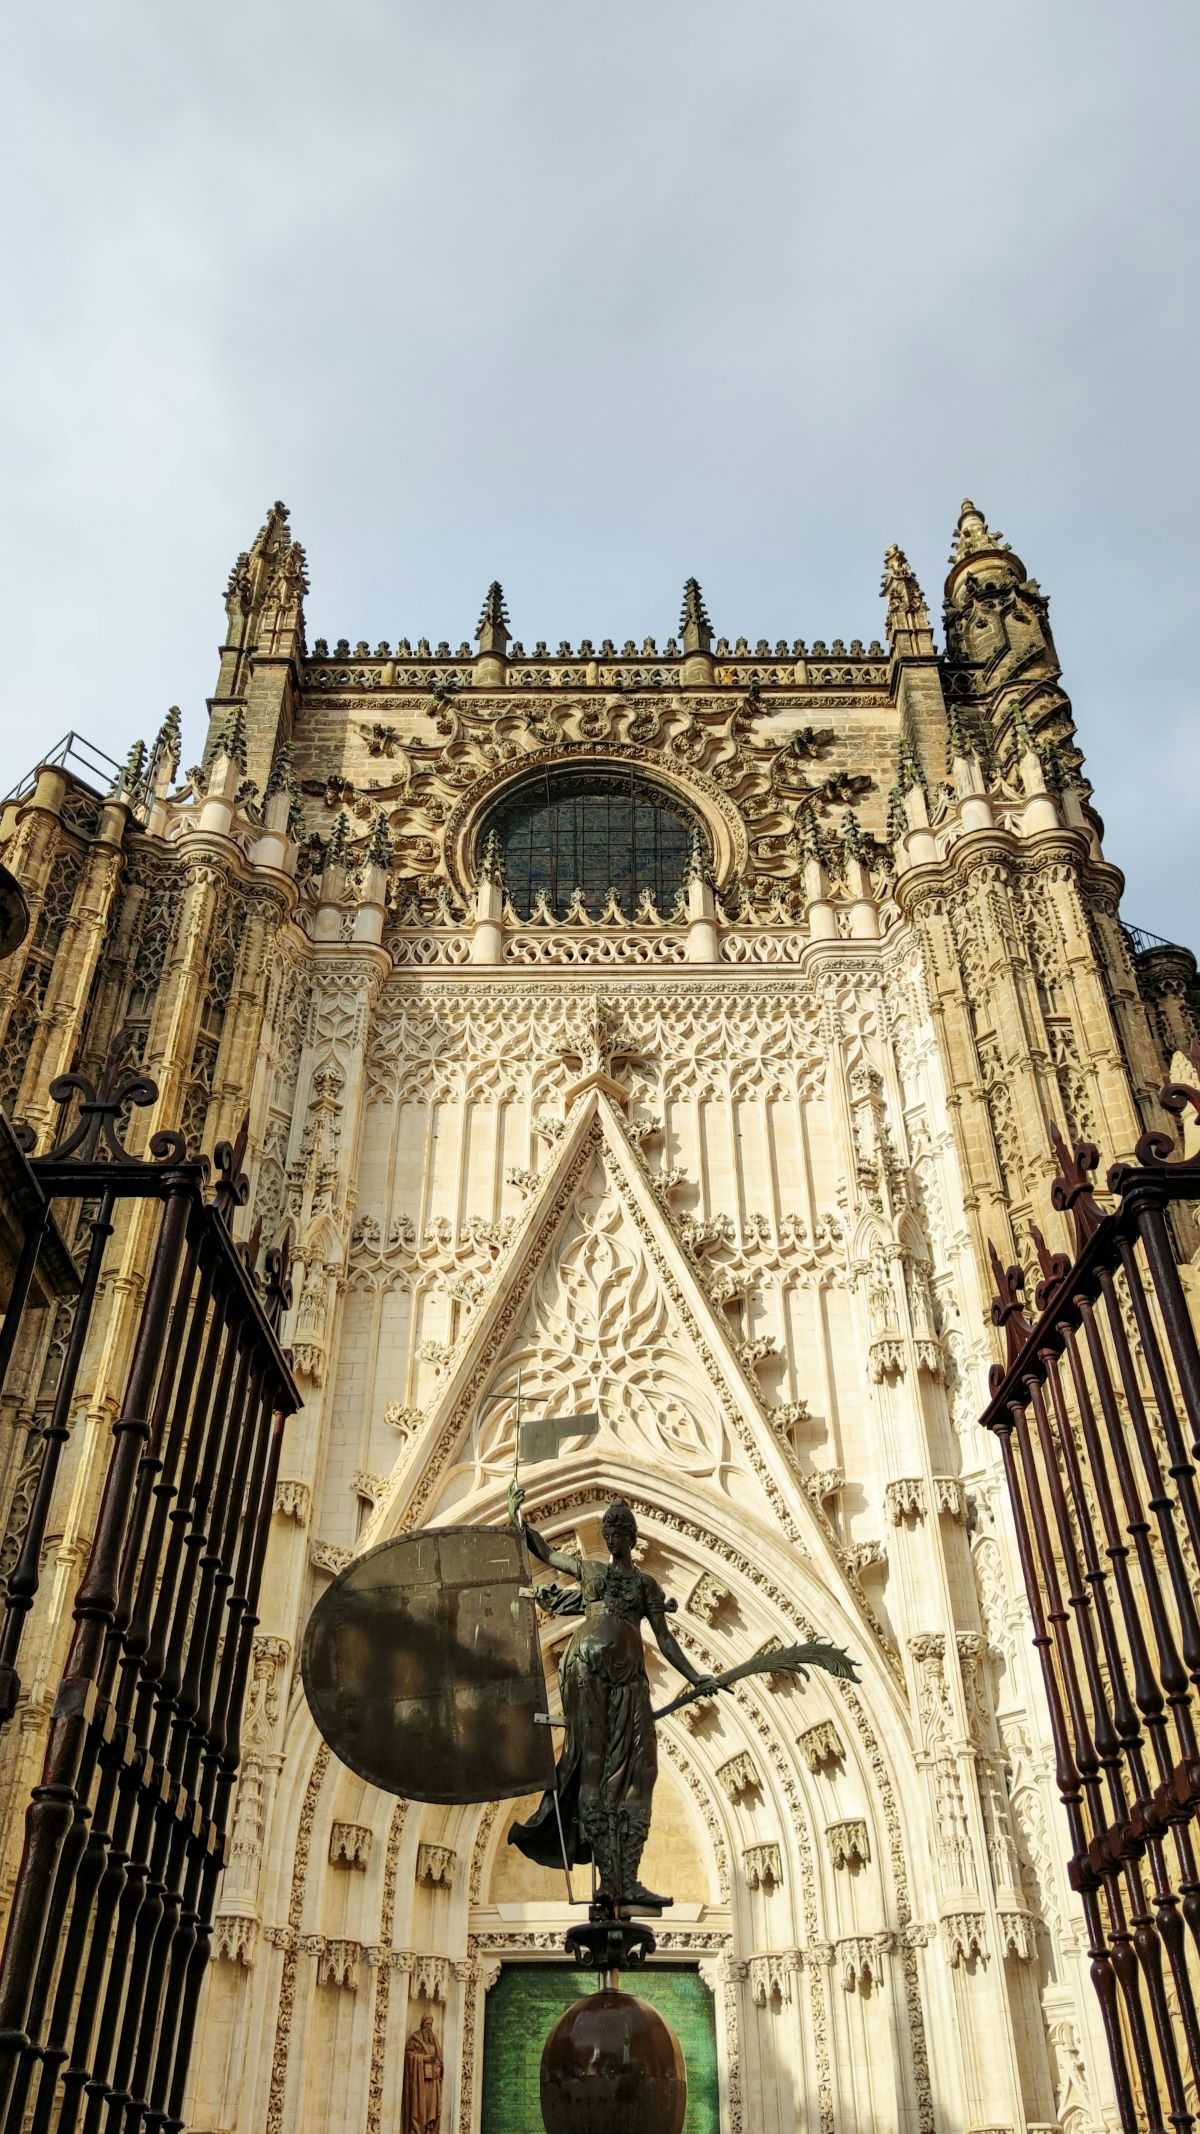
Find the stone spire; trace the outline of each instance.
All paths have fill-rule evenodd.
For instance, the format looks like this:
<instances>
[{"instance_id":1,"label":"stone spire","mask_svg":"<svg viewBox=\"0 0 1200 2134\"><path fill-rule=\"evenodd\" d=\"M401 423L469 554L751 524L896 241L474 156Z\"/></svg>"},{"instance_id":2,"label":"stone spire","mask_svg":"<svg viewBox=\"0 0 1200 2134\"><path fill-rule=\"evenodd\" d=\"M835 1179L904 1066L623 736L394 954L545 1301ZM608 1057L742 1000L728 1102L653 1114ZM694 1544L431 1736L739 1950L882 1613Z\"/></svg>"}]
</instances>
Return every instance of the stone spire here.
<instances>
[{"instance_id":1,"label":"stone spire","mask_svg":"<svg viewBox=\"0 0 1200 2134\"><path fill-rule=\"evenodd\" d=\"M502 586L498 580L493 580L485 596L476 631L479 649L474 668L474 686L481 688L504 687L507 671L507 650L510 640L509 620Z\"/></svg>"},{"instance_id":2,"label":"stone spire","mask_svg":"<svg viewBox=\"0 0 1200 2134\"><path fill-rule=\"evenodd\" d=\"M509 620L502 586L498 580L493 580L487 590L476 631L481 655L493 655L500 658L505 658L510 638Z\"/></svg>"},{"instance_id":3,"label":"stone spire","mask_svg":"<svg viewBox=\"0 0 1200 2134\"><path fill-rule=\"evenodd\" d=\"M182 750L182 724L180 706L171 705L156 736L151 753L148 782L152 787L161 782L164 789L172 783L178 771Z\"/></svg>"},{"instance_id":4,"label":"stone spire","mask_svg":"<svg viewBox=\"0 0 1200 2134\"><path fill-rule=\"evenodd\" d=\"M685 655L712 652L712 628L698 580L689 576L684 586L680 622L680 628Z\"/></svg>"},{"instance_id":5,"label":"stone spire","mask_svg":"<svg viewBox=\"0 0 1200 2134\"><path fill-rule=\"evenodd\" d=\"M125 763L112 788L113 797L123 800L131 804L136 802L144 787L147 758L147 748L144 740L139 738L132 744Z\"/></svg>"},{"instance_id":6,"label":"stone spire","mask_svg":"<svg viewBox=\"0 0 1200 2134\"><path fill-rule=\"evenodd\" d=\"M365 854L365 863L385 871L390 870L393 863L393 852L389 821L385 812L381 807L374 814Z\"/></svg>"},{"instance_id":7,"label":"stone spire","mask_svg":"<svg viewBox=\"0 0 1200 2134\"><path fill-rule=\"evenodd\" d=\"M712 652L712 628L698 580L689 576L684 585L680 622L683 650L680 678L684 686L711 687L715 680Z\"/></svg>"},{"instance_id":8,"label":"stone spire","mask_svg":"<svg viewBox=\"0 0 1200 2134\"><path fill-rule=\"evenodd\" d=\"M237 556L225 592L227 626L217 687L209 701L210 723L204 761L210 761L218 738L236 709L244 711L248 773L260 787L265 784L279 741L290 733L299 668L305 654L304 600L309 588L304 548L292 538L287 507L278 500L271 508L249 549Z\"/></svg>"},{"instance_id":9,"label":"stone spire","mask_svg":"<svg viewBox=\"0 0 1200 2134\"><path fill-rule=\"evenodd\" d=\"M503 886L505 879L505 855L498 833L493 827L487 833L480 855L478 867L478 878L480 882Z\"/></svg>"},{"instance_id":10,"label":"stone spire","mask_svg":"<svg viewBox=\"0 0 1200 2134\"><path fill-rule=\"evenodd\" d=\"M993 554L1009 552L1009 545L1002 535L989 527L984 515L968 497L963 500L953 539L949 563L952 568L967 558L979 554Z\"/></svg>"}]
</instances>

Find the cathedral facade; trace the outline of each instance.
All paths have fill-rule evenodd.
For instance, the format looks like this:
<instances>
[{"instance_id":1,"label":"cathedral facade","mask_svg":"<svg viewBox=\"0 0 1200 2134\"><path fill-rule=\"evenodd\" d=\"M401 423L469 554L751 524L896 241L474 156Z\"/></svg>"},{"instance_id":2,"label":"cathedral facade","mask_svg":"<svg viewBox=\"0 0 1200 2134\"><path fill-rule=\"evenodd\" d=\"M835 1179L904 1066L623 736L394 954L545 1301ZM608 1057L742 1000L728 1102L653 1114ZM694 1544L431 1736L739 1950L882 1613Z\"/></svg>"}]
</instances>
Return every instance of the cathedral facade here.
<instances>
[{"instance_id":1,"label":"cathedral facade","mask_svg":"<svg viewBox=\"0 0 1200 2134\"><path fill-rule=\"evenodd\" d=\"M1040 588L971 503L955 528L939 652L918 580L899 549L887 553L885 644L731 642L716 635L694 580L667 643L520 645L494 584L469 644L307 642L305 559L278 504L229 578L226 637L202 763L183 771L177 713L103 793L70 754L43 767L0 817L0 856L25 888L33 925L0 972L0 1104L44 1134L53 1076L100 1065L121 1028L161 1094L141 1133L180 1124L197 1152L249 1125L245 1227L292 1239L295 1298L285 1332L306 1404L287 1426L245 1722L234 1828L193 2064L190 2124L204 2134L411 2134L413 2066L441 2134L527 2134L529 2053L572 1914L562 1884L505 1843L528 1804L432 1808L378 1794L331 1757L306 1711L297 1659L311 1606L353 1554L425 1524L498 1524L515 1464L518 1389L525 1416L597 1412L600 1430L521 1470L530 1518L552 1539L600 1555L600 1516L618 1493L638 1515L645 1564L676 1601L679 1642L705 1672L821 1632L858 1657L860 1681L758 1677L665 1720L646 1879L675 1897L659 1937L663 1978L686 2004L696 2133L1093 2132L1111 2119L1107 2071L1013 1538L994 1449L978 1423L994 1358L988 1246L1034 1270L1034 1226L1059 1243L1049 1130L1130 1157L1175 1054L1200 1030L1194 961L1125 929ZM140 1285L134 1223L120 1244L62 1471L21 1708L0 1764L0 1837L9 1888L102 1470L109 1381ZM27 1443L54 1382L54 1318L4 1401L3 1500L10 1553L28 1495ZM551 1698L566 1624L544 1630Z\"/></svg>"}]
</instances>

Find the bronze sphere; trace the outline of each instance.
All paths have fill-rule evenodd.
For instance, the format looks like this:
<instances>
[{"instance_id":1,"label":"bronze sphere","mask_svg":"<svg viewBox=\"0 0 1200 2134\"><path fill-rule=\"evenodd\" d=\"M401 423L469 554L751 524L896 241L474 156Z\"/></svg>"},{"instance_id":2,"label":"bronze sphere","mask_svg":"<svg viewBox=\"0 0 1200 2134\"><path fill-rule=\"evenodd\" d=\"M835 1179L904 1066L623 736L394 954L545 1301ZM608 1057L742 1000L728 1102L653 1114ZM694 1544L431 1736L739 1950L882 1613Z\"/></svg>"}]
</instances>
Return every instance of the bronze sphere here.
<instances>
[{"instance_id":1,"label":"bronze sphere","mask_svg":"<svg viewBox=\"0 0 1200 2134\"><path fill-rule=\"evenodd\" d=\"M607 1988L575 2003L563 2014L547 2040L541 2063L541 2108L546 2134L681 2134L687 2103L686 2068L678 2038L659 2012L639 1997Z\"/></svg>"}]
</instances>

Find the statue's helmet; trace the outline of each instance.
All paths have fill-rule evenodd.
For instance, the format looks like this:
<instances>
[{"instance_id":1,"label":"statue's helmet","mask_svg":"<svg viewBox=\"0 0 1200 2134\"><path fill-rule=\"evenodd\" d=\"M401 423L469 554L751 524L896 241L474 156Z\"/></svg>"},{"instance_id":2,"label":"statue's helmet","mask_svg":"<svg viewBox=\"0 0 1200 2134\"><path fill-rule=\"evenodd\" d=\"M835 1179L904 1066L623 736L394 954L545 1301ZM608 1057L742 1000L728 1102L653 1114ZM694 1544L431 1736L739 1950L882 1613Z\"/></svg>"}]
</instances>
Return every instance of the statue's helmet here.
<instances>
[{"instance_id":1,"label":"statue's helmet","mask_svg":"<svg viewBox=\"0 0 1200 2134\"><path fill-rule=\"evenodd\" d=\"M622 1498L616 1498L609 1506L602 1519L602 1528L606 1541L610 1543L614 1535L619 1532L626 1534L631 1542L636 1542L638 1535L636 1519L629 1505Z\"/></svg>"}]
</instances>

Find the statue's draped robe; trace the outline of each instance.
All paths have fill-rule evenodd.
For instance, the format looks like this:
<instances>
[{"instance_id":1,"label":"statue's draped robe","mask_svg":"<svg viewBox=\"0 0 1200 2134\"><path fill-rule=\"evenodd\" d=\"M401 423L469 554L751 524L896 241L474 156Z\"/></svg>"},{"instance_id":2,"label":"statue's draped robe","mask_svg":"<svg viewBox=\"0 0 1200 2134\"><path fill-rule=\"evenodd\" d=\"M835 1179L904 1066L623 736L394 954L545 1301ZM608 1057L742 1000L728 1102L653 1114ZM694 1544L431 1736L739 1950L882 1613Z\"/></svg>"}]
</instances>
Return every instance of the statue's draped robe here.
<instances>
[{"instance_id":1,"label":"statue's draped robe","mask_svg":"<svg viewBox=\"0 0 1200 2134\"><path fill-rule=\"evenodd\" d=\"M424 2034L419 2029L409 2036L405 2047L402 2104L402 2134L437 2134L441 2113L443 2078L443 2061L437 2037Z\"/></svg>"},{"instance_id":2,"label":"statue's draped robe","mask_svg":"<svg viewBox=\"0 0 1200 2134\"><path fill-rule=\"evenodd\" d=\"M645 1572L577 1558L580 1595L561 1596L562 1612L575 1611L581 1598L584 1612L558 1667L566 1737L557 1769L558 1802L568 1865L591 1862L594 1852L586 1827L589 1807L614 1815L635 1795L647 1809L657 1773L657 1750L640 1622L664 1616L666 1604L662 1588ZM508 1840L530 1859L550 1869L561 1866L562 1857L553 1791L547 1791L533 1816L511 1828Z\"/></svg>"}]
</instances>

